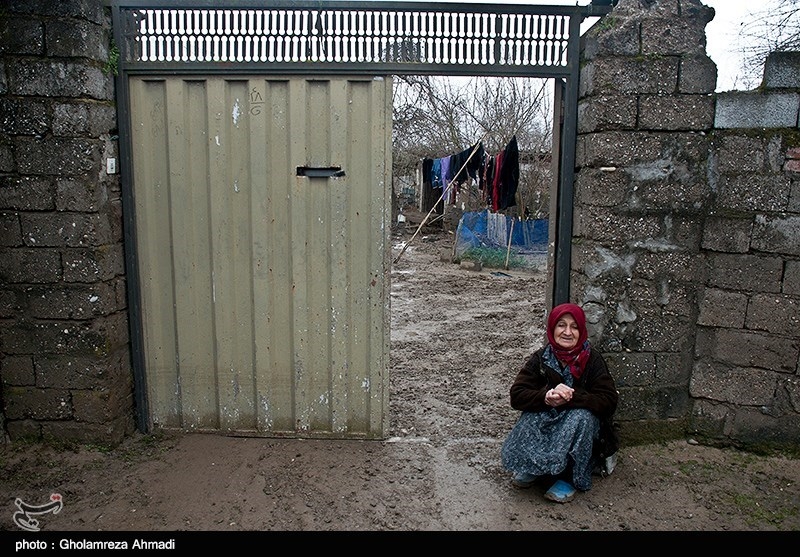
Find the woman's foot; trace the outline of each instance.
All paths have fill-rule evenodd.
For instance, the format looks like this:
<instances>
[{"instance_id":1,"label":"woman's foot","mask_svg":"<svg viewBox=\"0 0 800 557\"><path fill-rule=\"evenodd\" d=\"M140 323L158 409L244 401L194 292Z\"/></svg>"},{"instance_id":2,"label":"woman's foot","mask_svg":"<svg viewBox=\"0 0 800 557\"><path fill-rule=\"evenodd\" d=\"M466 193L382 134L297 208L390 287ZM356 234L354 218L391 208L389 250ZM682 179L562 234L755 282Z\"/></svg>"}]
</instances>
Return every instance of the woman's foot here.
<instances>
[{"instance_id":1,"label":"woman's foot","mask_svg":"<svg viewBox=\"0 0 800 557\"><path fill-rule=\"evenodd\" d=\"M544 495L546 499L560 503L565 503L571 501L576 493L576 489L569 483L562 480L557 480L548 491Z\"/></svg>"},{"instance_id":2,"label":"woman's foot","mask_svg":"<svg viewBox=\"0 0 800 557\"><path fill-rule=\"evenodd\" d=\"M531 474L522 472L520 473L515 473L512 480L512 486L523 489L531 487L534 483L536 481L537 477Z\"/></svg>"}]
</instances>

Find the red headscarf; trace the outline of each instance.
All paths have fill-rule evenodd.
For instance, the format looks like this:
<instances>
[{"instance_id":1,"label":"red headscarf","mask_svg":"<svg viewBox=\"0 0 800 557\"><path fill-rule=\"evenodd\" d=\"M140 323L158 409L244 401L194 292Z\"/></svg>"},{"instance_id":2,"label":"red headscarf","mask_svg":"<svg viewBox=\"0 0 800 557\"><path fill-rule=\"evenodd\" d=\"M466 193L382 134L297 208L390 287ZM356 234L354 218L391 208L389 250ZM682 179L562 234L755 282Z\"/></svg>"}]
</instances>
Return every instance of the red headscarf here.
<instances>
[{"instance_id":1,"label":"red headscarf","mask_svg":"<svg viewBox=\"0 0 800 557\"><path fill-rule=\"evenodd\" d=\"M588 332L586 326L586 319L584 311L577 305L569 303L564 303L553 308L548 317L547 328L547 337L553 352L559 361L569 366L570 372L576 379L580 378L584 370L590 354L590 346L588 342ZM570 314L576 322L579 330L579 340L572 349L561 348L556 342L554 335L555 326L561 317L566 314Z\"/></svg>"}]
</instances>

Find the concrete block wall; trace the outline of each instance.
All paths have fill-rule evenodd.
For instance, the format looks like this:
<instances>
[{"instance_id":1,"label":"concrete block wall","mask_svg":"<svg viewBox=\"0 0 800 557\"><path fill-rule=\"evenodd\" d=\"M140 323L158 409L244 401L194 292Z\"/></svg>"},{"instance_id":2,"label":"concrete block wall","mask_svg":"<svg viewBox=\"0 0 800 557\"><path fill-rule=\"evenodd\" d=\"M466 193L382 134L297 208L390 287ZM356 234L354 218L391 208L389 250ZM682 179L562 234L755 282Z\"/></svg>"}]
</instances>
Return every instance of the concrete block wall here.
<instances>
[{"instance_id":1,"label":"concrete block wall","mask_svg":"<svg viewBox=\"0 0 800 557\"><path fill-rule=\"evenodd\" d=\"M26 438L114 444L135 429L119 176L106 173L106 159L117 157L116 110L110 52L111 42L110 13L101 0L64 0L57 2L5 1L0 16L0 110L3 131L0 146L0 380L1 419L6 439Z\"/></svg>"},{"instance_id":2,"label":"concrete block wall","mask_svg":"<svg viewBox=\"0 0 800 557\"><path fill-rule=\"evenodd\" d=\"M712 438L733 438L747 445L800 443L800 272L800 128L800 52L772 53L765 62L763 85L756 91L722 93L718 95L709 168L709 185L715 192L701 244L708 272L700 294L698 324L690 393L695 401L691 425L696 432Z\"/></svg>"},{"instance_id":3,"label":"concrete block wall","mask_svg":"<svg viewBox=\"0 0 800 557\"><path fill-rule=\"evenodd\" d=\"M758 91L715 94L716 67L705 54L704 27L716 14L698 0L662 0L645 4L634 0L620 0L615 9L586 35L581 80L573 253L572 298L586 307L595 340L616 371L621 393L620 419L629 439L692 435L722 444L800 446L800 347L798 273L800 262L800 208L798 114L800 110L799 53L773 53L765 63L764 83Z\"/></svg>"}]
</instances>

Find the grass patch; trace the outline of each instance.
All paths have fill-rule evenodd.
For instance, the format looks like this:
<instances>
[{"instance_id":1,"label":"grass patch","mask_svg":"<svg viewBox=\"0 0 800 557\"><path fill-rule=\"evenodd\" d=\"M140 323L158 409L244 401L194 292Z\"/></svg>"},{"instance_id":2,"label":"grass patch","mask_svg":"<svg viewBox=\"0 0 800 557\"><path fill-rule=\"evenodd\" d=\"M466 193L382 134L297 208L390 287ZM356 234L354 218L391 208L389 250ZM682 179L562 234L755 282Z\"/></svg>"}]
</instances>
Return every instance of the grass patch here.
<instances>
[{"instance_id":1,"label":"grass patch","mask_svg":"<svg viewBox=\"0 0 800 557\"><path fill-rule=\"evenodd\" d=\"M482 247L472 247L464 251L460 258L461 260L478 261L485 267L496 268L506 268L506 263L507 251L503 249ZM508 257L508 269L525 267L526 259L512 252Z\"/></svg>"},{"instance_id":2,"label":"grass patch","mask_svg":"<svg viewBox=\"0 0 800 557\"><path fill-rule=\"evenodd\" d=\"M174 445L162 430L156 430L150 433L141 435L119 447L117 454L121 460L131 463L140 461L166 451Z\"/></svg>"},{"instance_id":3,"label":"grass patch","mask_svg":"<svg viewBox=\"0 0 800 557\"><path fill-rule=\"evenodd\" d=\"M748 523L757 527L767 523L780 529L784 521L798 515L798 508L781 506L772 510L765 507L760 501L753 497L745 494L738 493L731 495L731 502L745 518Z\"/></svg>"},{"instance_id":4,"label":"grass patch","mask_svg":"<svg viewBox=\"0 0 800 557\"><path fill-rule=\"evenodd\" d=\"M678 465L678 468L681 473L686 476L692 476L696 477L699 476L705 478L711 478L720 473L719 466L715 464L703 463L693 460L689 460Z\"/></svg>"}]
</instances>

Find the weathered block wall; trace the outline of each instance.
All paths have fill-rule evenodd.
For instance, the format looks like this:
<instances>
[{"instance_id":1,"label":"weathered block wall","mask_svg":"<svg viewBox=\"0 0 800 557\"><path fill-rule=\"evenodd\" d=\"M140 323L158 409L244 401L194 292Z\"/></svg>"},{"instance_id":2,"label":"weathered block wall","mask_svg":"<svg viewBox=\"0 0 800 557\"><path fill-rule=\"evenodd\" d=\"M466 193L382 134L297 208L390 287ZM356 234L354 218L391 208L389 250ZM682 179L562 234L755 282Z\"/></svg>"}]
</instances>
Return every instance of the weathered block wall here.
<instances>
[{"instance_id":1,"label":"weathered block wall","mask_svg":"<svg viewBox=\"0 0 800 557\"><path fill-rule=\"evenodd\" d=\"M694 363L690 392L694 400L692 428L710 438L732 438L749 445L800 442L800 380L798 364L800 356L800 214L800 134L797 126L800 107L800 52L771 54L766 62L762 87L759 91L718 94L710 164L709 187L716 192L701 242L707 273L700 299Z\"/></svg>"},{"instance_id":2,"label":"weathered block wall","mask_svg":"<svg viewBox=\"0 0 800 557\"><path fill-rule=\"evenodd\" d=\"M798 180L800 82L794 53L774 54L767 60L763 90L715 94L716 67L705 53L705 27L715 13L698 0L662 0L648 3L621 0L611 13L586 35L582 66L572 276L573 298L586 306L594 334L617 373L622 401L619 416L629 439L692 434L712 441L746 445L800 445L800 380L798 376L800 303L800 188Z\"/></svg>"},{"instance_id":3,"label":"weathered block wall","mask_svg":"<svg viewBox=\"0 0 800 557\"><path fill-rule=\"evenodd\" d=\"M112 69L107 67L111 43L110 14L101 1L65 0L57 2L6 1L0 14L0 106L3 133L0 139L0 360L1 397L0 418L9 437L116 443L133 430L134 418L125 282L119 175L106 175L106 159L116 156L116 113Z\"/></svg>"}]
</instances>

